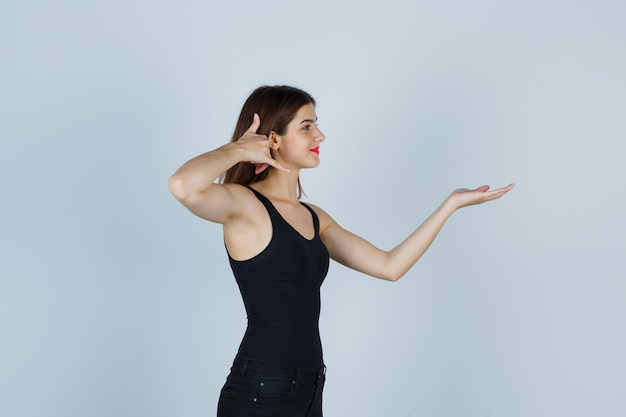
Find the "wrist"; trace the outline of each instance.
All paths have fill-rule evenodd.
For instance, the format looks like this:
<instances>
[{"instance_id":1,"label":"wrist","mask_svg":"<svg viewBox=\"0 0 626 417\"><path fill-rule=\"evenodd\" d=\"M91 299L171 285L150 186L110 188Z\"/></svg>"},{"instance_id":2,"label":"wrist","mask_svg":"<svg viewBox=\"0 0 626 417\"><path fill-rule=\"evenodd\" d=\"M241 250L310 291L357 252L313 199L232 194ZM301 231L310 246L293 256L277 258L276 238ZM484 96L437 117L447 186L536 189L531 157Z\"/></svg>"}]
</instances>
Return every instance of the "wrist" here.
<instances>
[{"instance_id":1,"label":"wrist","mask_svg":"<svg viewBox=\"0 0 626 417\"><path fill-rule=\"evenodd\" d=\"M224 152L227 158L232 161L234 165L238 163L247 161L245 151L242 146L241 146L235 142L231 142L226 144L219 148L220 150Z\"/></svg>"},{"instance_id":2,"label":"wrist","mask_svg":"<svg viewBox=\"0 0 626 417\"><path fill-rule=\"evenodd\" d=\"M441 210L448 216L452 215L452 214L460 208L453 200L449 195L443 202L440 207Z\"/></svg>"}]
</instances>

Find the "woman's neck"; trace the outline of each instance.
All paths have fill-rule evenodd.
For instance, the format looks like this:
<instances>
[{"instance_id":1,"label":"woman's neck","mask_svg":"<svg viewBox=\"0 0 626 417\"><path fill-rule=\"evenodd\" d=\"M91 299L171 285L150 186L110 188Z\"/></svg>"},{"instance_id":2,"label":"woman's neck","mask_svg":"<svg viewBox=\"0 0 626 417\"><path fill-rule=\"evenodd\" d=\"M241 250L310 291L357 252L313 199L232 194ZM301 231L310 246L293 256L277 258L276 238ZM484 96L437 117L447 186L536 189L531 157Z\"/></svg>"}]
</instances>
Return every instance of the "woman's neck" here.
<instances>
[{"instance_id":1,"label":"woman's neck","mask_svg":"<svg viewBox=\"0 0 626 417\"><path fill-rule=\"evenodd\" d=\"M253 184L252 186L267 197L277 200L296 203L299 203L298 194L298 186L299 170L288 173L275 169L271 169L266 178Z\"/></svg>"}]
</instances>

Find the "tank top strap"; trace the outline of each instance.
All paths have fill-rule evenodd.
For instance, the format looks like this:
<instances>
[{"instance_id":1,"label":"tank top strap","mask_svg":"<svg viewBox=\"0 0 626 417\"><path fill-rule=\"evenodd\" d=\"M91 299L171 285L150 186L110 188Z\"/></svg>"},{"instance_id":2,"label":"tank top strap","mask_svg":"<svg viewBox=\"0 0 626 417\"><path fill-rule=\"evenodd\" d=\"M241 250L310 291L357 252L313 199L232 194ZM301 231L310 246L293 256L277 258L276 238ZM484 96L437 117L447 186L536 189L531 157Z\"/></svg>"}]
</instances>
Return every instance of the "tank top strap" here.
<instances>
[{"instance_id":1,"label":"tank top strap","mask_svg":"<svg viewBox=\"0 0 626 417\"><path fill-rule=\"evenodd\" d=\"M266 208L272 220L277 219L285 223L287 223L274 206L269 199L262 194L249 186L245 186L250 189ZM319 236L319 219L317 215L313 209L305 203L301 202L302 205L311 213L313 221L315 233L315 236ZM274 224L274 221L271 222Z\"/></svg>"},{"instance_id":2,"label":"tank top strap","mask_svg":"<svg viewBox=\"0 0 626 417\"><path fill-rule=\"evenodd\" d=\"M272 224L272 228L275 229L279 225L285 222L281 215L274 206L269 199L262 194L251 187L247 186L248 190L249 188L261 202L265 207L269 215Z\"/></svg>"},{"instance_id":3,"label":"tank top strap","mask_svg":"<svg viewBox=\"0 0 626 417\"><path fill-rule=\"evenodd\" d=\"M301 203L304 207L308 209L312 216L315 230L315 235L318 236L319 234L319 230L320 226L319 223L319 219L317 215L313 209L308 205L305 203L301 202Z\"/></svg>"},{"instance_id":4,"label":"tank top strap","mask_svg":"<svg viewBox=\"0 0 626 417\"><path fill-rule=\"evenodd\" d=\"M246 188L247 188L252 191L255 195L262 203L266 208L268 212L273 213L275 209L273 205L265 196L248 185Z\"/></svg>"}]
</instances>

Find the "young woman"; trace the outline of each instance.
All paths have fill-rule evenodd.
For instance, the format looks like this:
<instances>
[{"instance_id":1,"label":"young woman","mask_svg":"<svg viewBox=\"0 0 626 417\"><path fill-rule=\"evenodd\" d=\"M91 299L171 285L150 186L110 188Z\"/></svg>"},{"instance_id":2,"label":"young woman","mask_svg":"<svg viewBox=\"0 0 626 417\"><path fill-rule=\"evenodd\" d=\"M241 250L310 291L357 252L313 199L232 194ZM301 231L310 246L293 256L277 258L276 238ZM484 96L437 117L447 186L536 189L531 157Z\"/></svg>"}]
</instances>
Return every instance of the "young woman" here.
<instances>
[{"instance_id":1,"label":"young woman","mask_svg":"<svg viewBox=\"0 0 626 417\"><path fill-rule=\"evenodd\" d=\"M219 399L218 417L283 416L322 417L322 393L325 375L318 324L320 309L320 286L327 272L330 258L346 266L374 277L396 282L413 266L428 248L450 215L460 208L500 198L513 188L513 184L492 191L485 185L472 190L460 189L455 191L412 233L401 243L390 251L384 251L338 225L330 215L317 206L300 202L302 191L299 180L300 169L318 167L320 149L325 137L318 127L314 99L306 92L288 85L257 88L245 102L230 143L196 157L182 165L169 181L169 189L181 203L197 216L223 225L224 239L231 266L241 292L248 316L248 326Z\"/></svg>"}]
</instances>

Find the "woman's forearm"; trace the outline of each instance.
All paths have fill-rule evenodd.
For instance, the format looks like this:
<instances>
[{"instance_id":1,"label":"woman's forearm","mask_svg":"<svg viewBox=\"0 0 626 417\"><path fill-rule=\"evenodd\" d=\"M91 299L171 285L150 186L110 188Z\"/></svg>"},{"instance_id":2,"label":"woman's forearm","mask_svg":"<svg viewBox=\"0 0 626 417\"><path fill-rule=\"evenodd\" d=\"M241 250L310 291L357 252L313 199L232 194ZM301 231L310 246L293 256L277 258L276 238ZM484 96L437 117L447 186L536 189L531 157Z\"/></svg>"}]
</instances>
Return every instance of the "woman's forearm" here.
<instances>
[{"instance_id":1,"label":"woman's forearm","mask_svg":"<svg viewBox=\"0 0 626 417\"><path fill-rule=\"evenodd\" d=\"M242 160L243 155L238 146L234 143L229 143L212 151L202 154L190 160L182 165L171 177L169 183L169 187L172 193L178 200L183 200L189 195L195 193L201 193L207 191L221 174Z\"/></svg>"},{"instance_id":2,"label":"woman's forearm","mask_svg":"<svg viewBox=\"0 0 626 417\"><path fill-rule=\"evenodd\" d=\"M387 254L387 261L388 269L386 275L390 280L395 281L404 275L420 258L430 246L449 217L457 210L464 207L480 204L500 198L514 188L515 184L511 184L491 191L489 185L484 185L472 190L468 189L458 189L451 193L445 201L406 239Z\"/></svg>"},{"instance_id":3,"label":"woman's forearm","mask_svg":"<svg viewBox=\"0 0 626 417\"><path fill-rule=\"evenodd\" d=\"M431 245L447 220L456 210L447 199L412 233L402 242L394 248L388 252L388 266L386 275L391 281L395 281L399 279L418 261Z\"/></svg>"}]
</instances>

